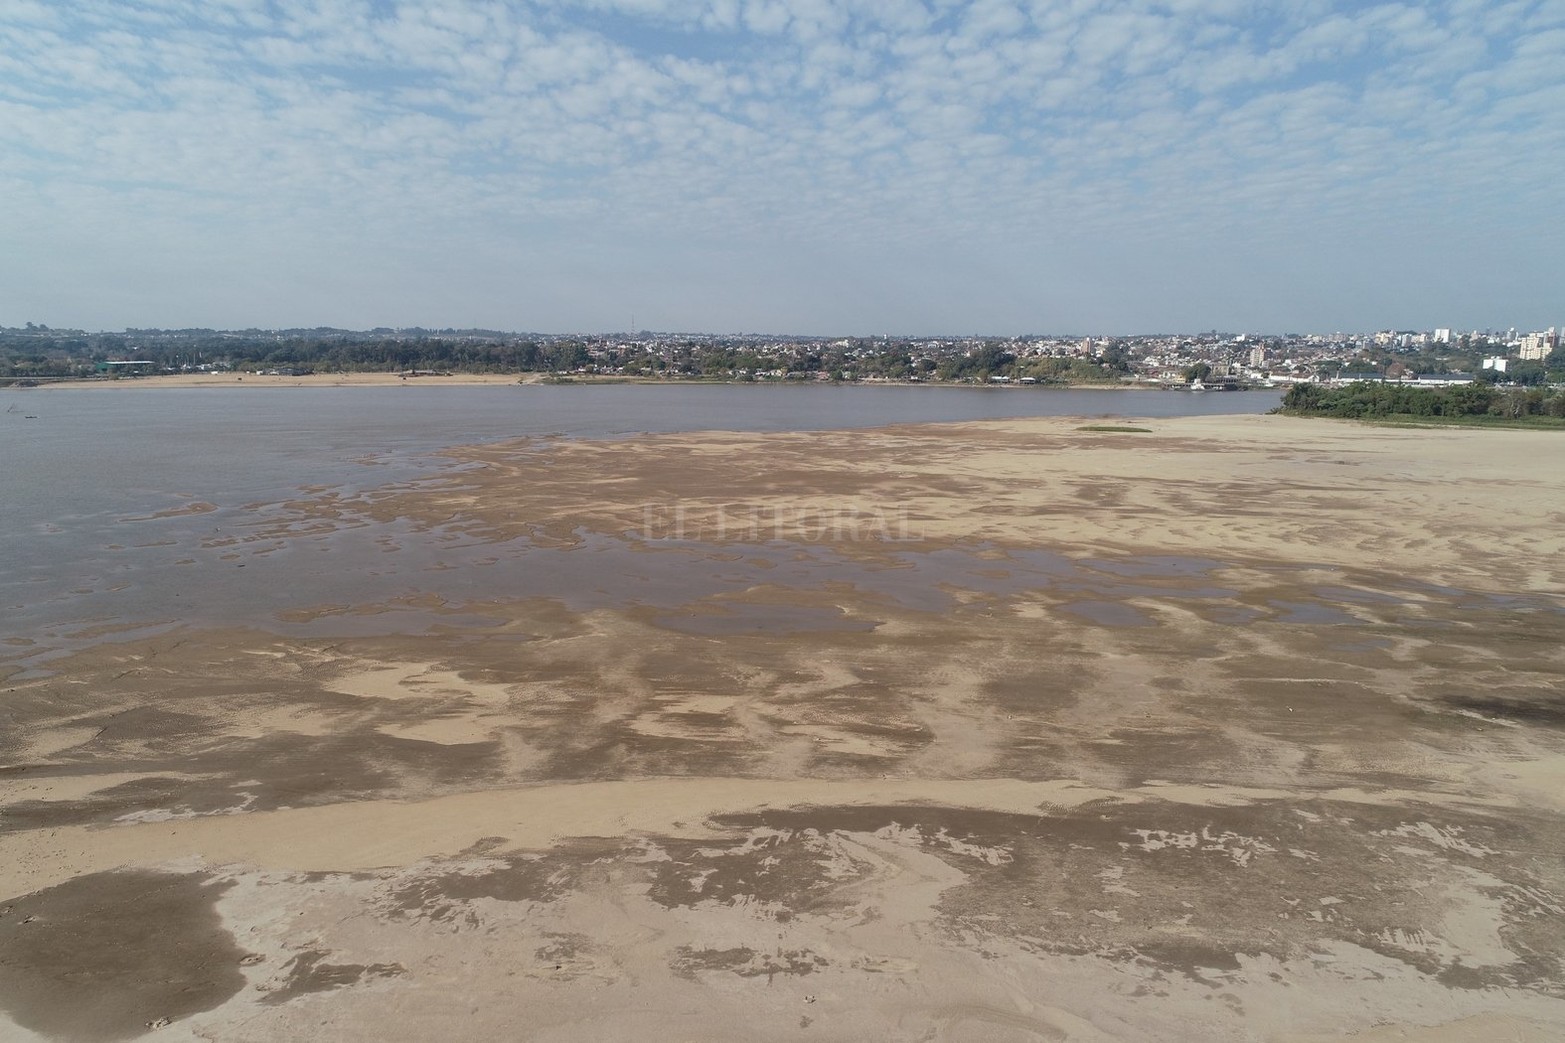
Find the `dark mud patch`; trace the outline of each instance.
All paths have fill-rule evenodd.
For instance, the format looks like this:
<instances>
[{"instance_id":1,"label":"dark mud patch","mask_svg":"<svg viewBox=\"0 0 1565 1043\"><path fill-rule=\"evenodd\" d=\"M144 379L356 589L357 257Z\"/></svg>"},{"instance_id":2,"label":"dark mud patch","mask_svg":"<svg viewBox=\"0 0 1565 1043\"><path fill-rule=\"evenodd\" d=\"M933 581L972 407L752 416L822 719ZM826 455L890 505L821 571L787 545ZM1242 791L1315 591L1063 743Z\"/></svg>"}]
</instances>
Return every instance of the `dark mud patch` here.
<instances>
[{"instance_id":1,"label":"dark mud patch","mask_svg":"<svg viewBox=\"0 0 1565 1043\"><path fill-rule=\"evenodd\" d=\"M396 737L368 729L324 736L312 736L289 732L270 734L257 739L221 740L186 762L187 770L247 780L241 788L252 795L251 810L330 804L345 800L374 799L403 793L408 787L420 785L443 789L499 777L503 760L496 742L446 745ZM409 713L407 720L420 719Z\"/></svg>"},{"instance_id":2,"label":"dark mud patch","mask_svg":"<svg viewBox=\"0 0 1565 1043\"><path fill-rule=\"evenodd\" d=\"M837 891L849 880L861 878L869 867L845 864L820 831L806 830L731 841L701 844L677 839L663 842L668 859L652 864L648 898L666 908L689 907L708 902L723 905L750 905L759 902L780 922L799 914L837 910L843 903Z\"/></svg>"},{"instance_id":3,"label":"dark mud patch","mask_svg":"<svg viewBox=\"0 0 1565 1043\"><path fill-rule=\"evenodd\" d=\"M88 874L56 886L0 905L0 1005L16 1023L50 1038L79 1043L119 1040L145 1033L150 1025L216 1008L245 987L239 961L246 955L223 925L215 904L227 885L210 883L205 875L128 871Z\"/></svg>"},{"instance_id":4,"label":"dark mud patch","mask_svg":"<svg viewBox=\"0 0 1565 1043\"><path fill-rule=\"evenodd\" d=\"M1565 729L1565 695L1540 693L1510 696L1502 695L1455 695L1444 697L1441 701L1451 708L1503 720L1543 725Z\"/></svg>"},{"instance_id":5,"label":"dark mud patch","mask_svg":"<svg viewBox=\"0 0 1565 1043\"><path fill-rule=\"evenodd\" d=\"M1006 844L1018 837L1048 835L1057 829L1058 818L1045 814L1036 815L923 805L811 808L718 816L712 822L726 828L775 830L780 834L875 833L888 829L916 830L924 847L950 849L952 839L990 848Z\"/></svg>"},{"instance_id":6,"label":"dark mud patch","mask_svg":"<svg viewBox=\"0 0 1565 1043\"><path fill-rule=\"evenodd\" d=\"M809 950L778 950L773 953L761 953L747 947L725 949L697 948L680 945L670 961L670 969L677 976L694 980L699 972L728 972L744 978L766 977L769 983L778 975L803 976L828 966L828 960Z\"/></svg>"},{"instance_id":7,"label":"dark mud patch","mask_svg":"<svg viewBox=\"0 0 1565 1043\"><path fill-rule=\"evenodd\" d=\"M0 832L109 821L126 814L159 809L179 810L200 814L213 813L235 805L245 799L224 787L196 787L184 780L167 777L156 777L129 781L97 792L75 801L47 800L20 801L5 806L0 813Z\"/></svg>"},{"instance_id":8,"label":"dark mud patch","mask_svg":"<svg viewBox=\"0 0 1565 1043\"><path fill-rule=\"evenodd\" d=\"M1208 972L1217 972L1210 977L1217 977L1240 970L1242 965L1238 956L1231 950L1193 938L1172 938L1165 940L1152 940L1140 942L1137 950L1139 957L1160 967L1178 969L1188 977L1203 984L1216 985L1208 976Z\"/></svg>"},{"instance_id":9,"label":"dark mud patch","mask_svg":"<svg viewBox=\"0 0 1565 1043\"><path fill-rule=\"evenodd\" d=\"M1476 988L1527 988L1553 994L1565 986L1565 944L1540 926L1562 927L1557 895L1564 879L1557 863L1538 857L1538 847L1558 843L1558 823L1539 817L1494 818L1428 807L1371 806L1308 802L1264 802L1242 807L1205 807L1171 804L1085 808L1050 819L1042 831L1031 820L1008 829L968 825L967 843L1003 846L1010 858L1003 864L955 859L936 845L930 849L965 870L968 880L945 894L940 907L945 922L961 932L996 930L1043 951L1136 960L1205 982L1241 972L1238 956L1268 954L1282 960L1306 958L1343 941L1377 952L1434 978L1462 968L1450 984ZM1510 954L1501 962L1482 966L1451 952L1462 936L1448 934L1448 915L1469 900L1492 894L1504 898L1503 920L1495 925ZM1473 884L1475 870L1498 882L1490 887ZM919 824L927 846L934 835L929 825Z\"/></svg>"},{"instance_id":10,"label":"dark mud patch","mask_svg":"<svg viewBox=\"0 0 1565 1043\"><path fill-rule=\"evenodd\" d=\"M618 721L596 728L584 723L548 755L539 777L557 780L619 779L630 775L658 775L676 777L743 774L753 766L754 751L726 739L726 731L707 736L694 732L687 736L649 735L635 729L630 721Z\"/></svg>"},{"instance_id":11,"label":"dark mud patch","mask_svg":"<svg viewBox=\"0 0 1565 1043\"><path fill-rule=\"evenodd\" d=\"M494 858L468 870L447 869L395 882L387 893L389 914L394 918L420 918L443 923L463 922L476 927L480 918L471 903L485 899L507 902L551 902L584 886L597 868L622 859L632 853L623 840L604 838L580 838L538 855Z\"/></svg>"},{"instance_id":12,"label":"dark mud patch","mask_svg":"<svg viewBox=\"0 0 1565 1043\"><path fill-rule=\"evenodd\" d=\"M836 843L833 834L874 833L889 828L919 828L929 846L951 850L953 841L981 834L986 838L1008 837L1021 829L1046 830L1047 819L931 807L837 807L716 816L711 823L744 836L724 842L661 840L666 859L650 864L653 877L647 896L665 907L692 906L707 902L750 906L761 902L780 921L801 914L831 914L856 904L852 886L879 871L880 858L855 856L853 848Z\"/></svg>"},{"instance_id":13,"label":"dark mud patch","mask_svg":"<svg viewBox=\"0 0 1565 1043\"><path fill-rule=\"evenodd\" d=\"M595 946L591 938L584 934L571 932L567 933L548 932L543 935L549 941L535 950L534 956L546 973L553 979L566 981L578 979L592 972L595 966L592 956Z\"/></svg>"},{"instance_id":14,"label":"dark mud patch","mask_svg":"<svg viewBox=\"0 0 1565 1043\"><path fill-rule=\"evenodd\" d=\"M1095 761L1113 771L1123 785L1138 785L1155 780L1202 784L1231 774L1235 765L1243 763L1243 749L1234 739L1216 730L1150 724L1144 727L1116 728L1100 738L1088 740L1082 749Z\"/></svg>"},{"instance_id":15,"label":"dark mud patch","mask_svg":"<svg viewBox=\"0 0 1565 1043\"><path fill-rule=\"evenodd\" d=\"M1122 602L1098 601L1080 601L1061 605L1060 611L1080 618L1098 626L1117 628L1148 627L1156 625L1155 620L1132 605Z\"/></svg>"},{"instance_id":16,"label":"dark mud patch","mask_svg":"<svg viewBox=\"0 0 1565 1043\"><path fill-rule=\"evenodd\" d=\"M664 905L772 903L778 919L801 913L833 914L851 908L864 880L884 871L880 862L854 858L852 836L867 834L915 845L962 871L966 880L944 892L938 921L961 939L1000 934L1036 951L1131 961L1210 984L1244 973L1240 956L1304 959L1344 941L1398 960L1421 974L1464 988L1523 988L1553 995L1565 991L1565 871L1544 852L1559 850L1560 826L1551 816L1513 813L1491 816L1426 806L1382 806L1306 800L1213 808L1155 801L1129 805L1096 802L1068 812L1029 815L923 806L802 809L720 817L714 823L749 835L728 845L672 846L650 895ZM1448 914L1476 900L1498 899L1503 910L1495 926L1508 954L1499 963L1481 964L1460 953L1461 935L1449 935Z\"/></svg>"},{"instance_id":17,"label":"dark mud patch","mask_svg":"<svg viewBox=\"0 0 1565 1043\"><path fill-rule=\"evenodd\" d=\"M180 742L207 733L210 727L207 719L200 715L168 710L153 706L137 706L104 717L88 718L72 724L78 727L97 727L100 733L91 741L103 749L135 749L146 743ZM84 748L90 748L90 744L84 744Z\"/></svg>"},{"instance_id":18,"label":"dark mud patch","mask_svg":"<svg viewBox=\"0 0 1565 1043\"><path fill-rule=\"evenodd\" d=\"M326 952L315 950L306 950L295 955L282 970L288 975L282 986L262 998L263 1004L274 1005L288 1002L301 996L353 986L367 979L395 977L407 972L401 964L340 964L325 962Z\"/></svg>"},{"instance_id":19,"label":"dark mud patch","mask_svg":"<svg viewBox=\"0 0 1565 1043\"><path fill-rule=\"evenodd\" d=\"M1065 709L1077 704L1082 683L1081 673L1069 674L1062 670L1051 672L1011 671L1002 676L983 682L982 690L986 701L1008 714L1038 715Z\"/></svg>"},{"instance_id":20,"label":"dark mud patch","mask_svg":"<svg viewBox=\"0 0 1565 1043\"><path fill-rule=\"evenodd\" d=\"M666 612L650 617L653 626L695 636L778 635L829 632L870 632L880 625L880 621L855 619L833 606L820 607L804 605L750 604L729 602L720 606L704 605L688 610Z\"/></svg>"},{"instance_id":21,"label":"dark mud patch","mask_svg":"<svg viewBox=\"0 0 1565 1043\"><path fill-rule=\"evenodd\" d=\"M136 751L127 757L101 759L96 768L171 774L130 781L74 801L23 801L7 806L0 818L0 831L77 824L104 824L133 813L208 814L234 809L261 811L397 796L410 787L422 786L439 791L500 777L504 762L497 742L445 745L391 736L366 728L324 736L281 731L256 738L212 736L198 745L171 741L169 749ZM172 778L173 773L188 774L191 778Z\"/></svg>"}]
</instances>

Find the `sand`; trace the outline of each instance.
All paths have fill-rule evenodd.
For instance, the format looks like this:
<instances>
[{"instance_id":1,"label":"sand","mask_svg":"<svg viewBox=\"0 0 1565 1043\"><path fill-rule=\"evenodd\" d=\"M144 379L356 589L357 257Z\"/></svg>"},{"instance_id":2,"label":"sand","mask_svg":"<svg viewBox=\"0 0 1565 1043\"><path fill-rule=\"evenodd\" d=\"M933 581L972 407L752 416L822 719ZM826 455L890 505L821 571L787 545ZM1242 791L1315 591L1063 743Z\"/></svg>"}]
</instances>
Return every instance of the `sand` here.
<instances>
[{"instance_id":1,"label":"sand","mask_svg":"<svg viewBox=\"0 0 1565 1043\"><path fill-rule=\"evenodd\" d=\"M304 491L246 539L267 548L319 527L482 548L465 601L410 593L406 604L297 605L242 629L186 625L146 638L112 631L23 673L21 644L0 665L0 923L0 1039L441 1039L1422 1040L1554 1039L1565 1033L1565 525L1565 474L1538 464L1559 450L1553 432L1396 430L1264 416L1141 421L1151 434L1094 433L1065 418L794 435L702 434L594 442L543 440L454 450L452 475L345 497Z\"/></svg>"}]
</instances>

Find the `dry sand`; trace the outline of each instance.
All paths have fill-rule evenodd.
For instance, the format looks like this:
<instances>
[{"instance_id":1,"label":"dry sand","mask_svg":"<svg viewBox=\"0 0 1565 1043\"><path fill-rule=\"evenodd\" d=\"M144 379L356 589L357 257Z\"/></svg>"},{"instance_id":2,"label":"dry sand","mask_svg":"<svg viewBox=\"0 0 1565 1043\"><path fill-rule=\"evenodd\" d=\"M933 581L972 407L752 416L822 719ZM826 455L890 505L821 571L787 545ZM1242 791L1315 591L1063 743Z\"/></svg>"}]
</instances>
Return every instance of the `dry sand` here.
<instances>
[{"instance_id":1,"label":"dry sand","mask_svg":"<svg viewBox=\"0 0 1565 1043\"><path fill-rule=\"evenodd\" d=\"M469 468L420 485L298 499L268 541L320 525L395 521L435 540L491 541L497 562L526 545L561 547L571 563L556 597L515 597L479 570L469 602L422 604L430 624L402 634L388 605L337 605L289 614L298 630L183 628L151 638L104 640L0 681L0 937L0 1039L440 1039L1419 1040L1551 1040L1565 1035L1565 516L1557 434L1507 431L1397 431L1257 416L1143 422L1152 434L1089 432L1070 419L930 426L844 434L664 436L600 443L545 440L453 452ZM688 601L594 594L625 554L690 575ZM331 620L348 618L385 621L385 634L327 636ZM756 577L708 594L697 580L717 572Z\"/></svg>"}]
</instances>

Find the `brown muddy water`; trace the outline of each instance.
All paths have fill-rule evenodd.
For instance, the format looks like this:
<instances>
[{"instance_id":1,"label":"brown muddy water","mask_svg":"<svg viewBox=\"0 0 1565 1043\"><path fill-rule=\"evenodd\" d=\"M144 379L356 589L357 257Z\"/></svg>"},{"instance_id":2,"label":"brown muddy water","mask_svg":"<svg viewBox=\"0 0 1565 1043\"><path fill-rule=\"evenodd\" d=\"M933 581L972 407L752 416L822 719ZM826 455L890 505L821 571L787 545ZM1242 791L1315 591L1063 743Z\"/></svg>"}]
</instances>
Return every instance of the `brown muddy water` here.
<instances>
[{"instance_id":1,"label":"brown muddy water","mask_svg":"<svg viewBox=\"0 0 1565 1043\"><path fill-rule=\"evenodd\" d=\"M385 599L423 588L433 568L460 569L442 585L454 593L490 585L470 568L486 559L452 534L427 546L404 526L369 527L361 516L334 526L290 515L284 504L305 497L334 496L350 502L362 490L416 482L460 468L437 454L443 448L527 437L632 438L641 433L706 430L801 431L1020 416L1165 416L1264 411L1277 403L1275 392L1194 396L1180 393L1006 392L988 389L661 387L517 388L160 389L98 394L26 392L36 422L0 422L0 499L6 511L0 537L0 637L56 643L89 626L159 623L170 619L218 623L259 620L311 605ZM559 567L536 556L528 564L543 589L563 585L546 578ZM512 573L492 585L519 582Z\"/></svg>"}]
</instances>

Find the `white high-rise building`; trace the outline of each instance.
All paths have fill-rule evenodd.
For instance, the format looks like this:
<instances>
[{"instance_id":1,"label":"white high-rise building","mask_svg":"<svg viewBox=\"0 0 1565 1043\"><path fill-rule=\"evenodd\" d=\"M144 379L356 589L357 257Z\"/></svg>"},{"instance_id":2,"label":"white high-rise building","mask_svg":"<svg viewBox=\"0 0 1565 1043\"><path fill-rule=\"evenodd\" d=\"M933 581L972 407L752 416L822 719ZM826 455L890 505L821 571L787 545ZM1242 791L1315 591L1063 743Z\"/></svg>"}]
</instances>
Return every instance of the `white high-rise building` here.
<instances>
[{"instance_id":1,"label":"white high-rise building","mask_svg":"<svg viewBox=\"0 0 1565 1043\"><path fill-rule=\"evenodd\" d=\"M1553 330L1548 333L1535 333L1526 335L1520 339L1519 350L1519 357L1525 361L1540 361L1546 358L1553 350Z\"/></svg>"},{"instance_id":2,"label":"white high-rise building","mask_svg":"<svg viewBox=\"0 0 1565 1043\"><path fill-rule=\"evenodd\" d=\"M1449 344L1452 339L1452 330L1449 328L1437 328L1434 332L1434 342L1440 344Z\"/></svg>"}]
</instances>

